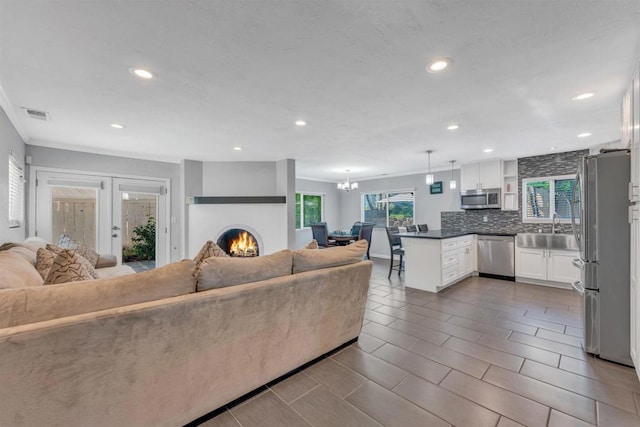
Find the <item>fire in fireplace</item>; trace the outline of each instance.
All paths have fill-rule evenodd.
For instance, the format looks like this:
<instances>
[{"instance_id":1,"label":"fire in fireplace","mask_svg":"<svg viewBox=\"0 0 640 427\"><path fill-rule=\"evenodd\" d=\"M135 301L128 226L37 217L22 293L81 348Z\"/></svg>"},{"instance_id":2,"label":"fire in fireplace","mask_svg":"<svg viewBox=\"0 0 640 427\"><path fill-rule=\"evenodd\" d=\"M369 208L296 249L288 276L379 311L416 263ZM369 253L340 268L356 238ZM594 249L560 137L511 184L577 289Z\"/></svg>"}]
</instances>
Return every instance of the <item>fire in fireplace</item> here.
<instances>
[{"instance_id":1,"label":"fire in fireplace","mask_svg":"<svg viewBox=\"0 0 640 427\"><path fill-rule=\"evenodd\" d=\"M218 240L217 244L221 248L229 255L235 257L253 257L259 255L259 249L257 241L251 232L243 229L233 228L223 233Z\"/></svg>"}]
</instances>

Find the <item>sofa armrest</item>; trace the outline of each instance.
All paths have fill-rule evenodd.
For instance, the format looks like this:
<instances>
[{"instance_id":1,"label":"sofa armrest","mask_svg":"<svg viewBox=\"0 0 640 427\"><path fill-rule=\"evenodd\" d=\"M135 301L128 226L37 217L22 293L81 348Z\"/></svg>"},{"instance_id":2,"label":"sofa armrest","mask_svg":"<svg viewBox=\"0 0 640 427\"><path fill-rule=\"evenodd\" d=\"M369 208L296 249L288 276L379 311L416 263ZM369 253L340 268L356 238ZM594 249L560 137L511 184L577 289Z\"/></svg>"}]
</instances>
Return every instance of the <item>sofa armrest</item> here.
<instances>
[{"instance_id":1,"label":"sofa armrest","mask_svg":"<svg viewBox=\"0 0 640 427\"><path fill-rule=\"evenodd\" d=\"M108 254L104 255L100 254L97 262L95 268L99 268L112 267L117 265L117 259L115 255Z\"/></svg>"}]
</instances>

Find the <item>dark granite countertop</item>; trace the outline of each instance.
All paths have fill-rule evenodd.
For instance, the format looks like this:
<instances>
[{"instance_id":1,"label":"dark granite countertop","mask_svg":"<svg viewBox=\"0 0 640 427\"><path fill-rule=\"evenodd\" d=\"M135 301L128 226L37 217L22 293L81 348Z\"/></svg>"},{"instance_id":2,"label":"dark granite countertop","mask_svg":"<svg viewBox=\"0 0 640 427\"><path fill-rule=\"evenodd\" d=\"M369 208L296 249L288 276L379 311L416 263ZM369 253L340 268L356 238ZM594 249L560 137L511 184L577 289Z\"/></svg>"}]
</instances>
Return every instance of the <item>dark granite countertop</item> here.
<instances>
[{"instance_id":1,"label":"dark granite countertop","mask_svg":"<svg viewBox=\"0 0 640 427\"><path fill-rule=\"evenodd\" d=\"M480 235L503 236L514 236L518 233L506 233L484 232L478 232L471 230L431 230L426 232L406 232L397 234L401 237L410 238L439 239L444 239L457 237L474 234Z\"/></svg>"}]
</instances>

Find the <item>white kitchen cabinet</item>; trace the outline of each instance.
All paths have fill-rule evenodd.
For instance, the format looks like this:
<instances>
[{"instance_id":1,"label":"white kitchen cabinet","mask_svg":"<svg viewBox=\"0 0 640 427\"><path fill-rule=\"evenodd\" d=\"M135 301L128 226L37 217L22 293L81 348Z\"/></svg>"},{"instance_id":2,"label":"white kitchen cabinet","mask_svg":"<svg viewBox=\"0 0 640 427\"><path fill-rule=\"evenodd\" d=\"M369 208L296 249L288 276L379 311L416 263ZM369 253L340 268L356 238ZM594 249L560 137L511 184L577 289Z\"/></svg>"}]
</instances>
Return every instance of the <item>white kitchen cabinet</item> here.
<instances>
[{"instance_id":1,"label":"white kitchen cabinet","mask_svg":"<svg viewBox=\"0 0 640 427\"><path fill-rule=\"evenodd\" d=\"M461 165L461 190L489 189L492 188L501 188L503 184L502 164L502 160L494 160L492 161Z\"/></svg>"},{"instance_id":2,"label":"white kitchen cabinet","mask_svg":"<svg viewBox=\"0 0 640 427\"><path fill-rule=\"evenodd\" d=\"M476 252L477 239L475 235L467 235L448 239L402 238L403 246L405 250L405 287L419 289L431 292L437 292L454 283L472 274L477 269Z\"/></svg>"},{"instance_id":3,"label":"white kitchen cabinet","mask_svg":"<svg viewBox=\"0 0 640 427\"><path fill-rule=\"evenodd\" d=\"M622 145L631 149L631 181L629 190L630 194L630 201L635 202L640 202L640 66L634 73L631 86L628 92L628 97L626 107L626 111L623 111L623 133L627 133L626 139L622 139ZM627 122L625 127L624 118L626 114Z\"/></svg>"},{"instance_id":4,"label":"white kitchen cabinet","mask_svg":"<svg viewBox=\"0 0 640 427\"><path fill-rule=\"evenodd\" d=\"M542 284L570 288L571 281L580 280L580 270L573 266L572 260L580 255L575 251L553 250L543 249L521 248L517 247L515 255L516 267L516 280L527 283Z\"/></svg>"},{"instance_id":5,"label":"white kitchen cabinet","mask_svg":"<svg viewBox=\"0 0 640 427\"><path fill-rule=\"evenodd\" d=\"M541 280L546 280L547 274L547 267L546 263L545 250L524 248L518 248L516 251L516 277L520 277Z\"/></svg>"}]
</instances>

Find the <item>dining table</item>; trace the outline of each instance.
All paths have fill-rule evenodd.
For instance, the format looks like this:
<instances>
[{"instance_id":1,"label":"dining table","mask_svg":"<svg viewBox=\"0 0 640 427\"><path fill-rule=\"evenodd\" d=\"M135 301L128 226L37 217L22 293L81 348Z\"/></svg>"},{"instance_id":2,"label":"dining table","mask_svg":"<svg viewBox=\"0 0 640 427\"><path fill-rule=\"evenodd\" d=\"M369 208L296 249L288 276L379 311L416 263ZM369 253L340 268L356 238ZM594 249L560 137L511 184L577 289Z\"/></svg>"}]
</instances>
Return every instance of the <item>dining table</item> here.
<instances>
[{"instance_id":1,"label":"dining table","mask_svg":"<svg viewBox=\"0 0 640 427\"><path fill-rule=\"evenodd\" d=\"M337 230L329 233L328 236L329 240L334 240L336 243L336 245L346 245L353 241L358 240L359 236L357 235L353 235L348 231Z\"/></svg>"}]
</instances>

